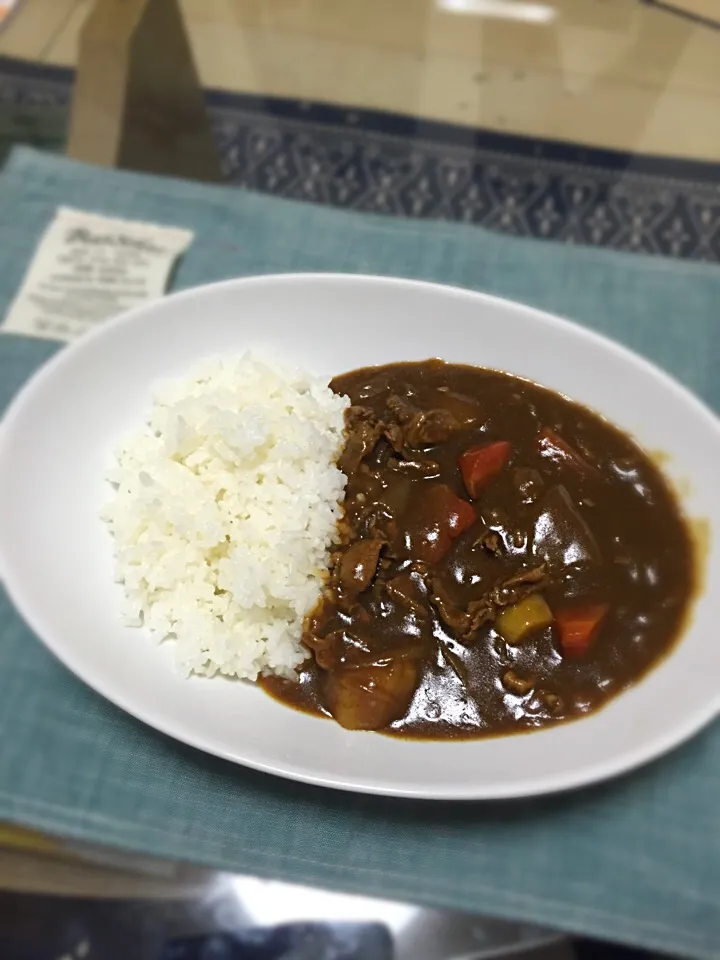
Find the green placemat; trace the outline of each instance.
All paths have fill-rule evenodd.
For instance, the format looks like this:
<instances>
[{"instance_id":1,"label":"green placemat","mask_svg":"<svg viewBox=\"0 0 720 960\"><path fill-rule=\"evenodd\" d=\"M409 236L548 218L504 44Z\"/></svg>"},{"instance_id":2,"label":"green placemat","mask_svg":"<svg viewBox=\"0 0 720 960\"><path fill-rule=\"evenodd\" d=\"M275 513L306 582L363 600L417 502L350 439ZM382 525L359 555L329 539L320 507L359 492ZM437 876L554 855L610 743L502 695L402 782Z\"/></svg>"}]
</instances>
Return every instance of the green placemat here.
<instances>
[{"instance_id":1,"label":"green placemat","mask_svg":"<svg viewBox=\"0 0 720 960\"><path fill-rule=\"evenodd\" d=\"M562 797L489 804L414 803L325 791L272 778L205 756L150 730L93 694L49 655L0 596L0 818L75 837L246 872L526 920L709 960L720 956L720 727L716 725L673 755L616 782ZM235 188L207 187L97 169L19 149L0 176L0 307L4 309L18 286L37 239L59 204L188 227L197 235L176 276L176 287L245 274L322 270L395 274L444 281L507 296L563 314L611 335L654 359L720 410L720 269L708 266L515 239L457 225L411 222L345 213L248 194ZM0 338L0 401L4 406L28 375L59 347L53 344L7 336Z\"/></svg>"}]
</instances>

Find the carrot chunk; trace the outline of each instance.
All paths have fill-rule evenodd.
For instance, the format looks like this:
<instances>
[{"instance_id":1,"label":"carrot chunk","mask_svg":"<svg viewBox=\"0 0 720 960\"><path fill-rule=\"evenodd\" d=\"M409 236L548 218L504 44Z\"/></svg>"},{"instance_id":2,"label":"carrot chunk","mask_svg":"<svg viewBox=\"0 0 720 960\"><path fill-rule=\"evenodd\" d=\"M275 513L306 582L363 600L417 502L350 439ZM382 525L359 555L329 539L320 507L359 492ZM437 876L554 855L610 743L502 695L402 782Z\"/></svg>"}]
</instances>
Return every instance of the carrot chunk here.
<instances>
[{"instance_id":1,"label":"carrot chunk","mask_svg":"<svg viewBox=\"0 0 720 960\"><path fill-rule=\"evenodd\" d=\"M496 476L500 473L507 462L511 451L511 444L506 441L498 441L490 444L472 447L460 456L458 462L464 483L469 495L473 499L477 498L484 487Z\"/></svg>"},{"instance_id":2,"label":"carrot chunk","mask_svg":"<svg viewBox=\"0 0 720 960\"><path fill-rule=\"evenodd\" d=\"M609 604L596 604L590 605L569 607L556 613L556 621L560 637L560 643L563 654L571 658L578 658L585 655L591 643L597 634L609 610Z\"/></svg>"},{"instance_id":3,"label":"carrot chunk","mask_svg":"<svg viewBox=\"0 0 720 960\"><path fill-rule=\"evenodd\" d=\"M559 435L549 428L545 428L540 433L537 441L540 454L545 458L550 460L559 465L569 466L584 474L596 473L596 469L576 450Z\"/></svg>"}]
</instances>

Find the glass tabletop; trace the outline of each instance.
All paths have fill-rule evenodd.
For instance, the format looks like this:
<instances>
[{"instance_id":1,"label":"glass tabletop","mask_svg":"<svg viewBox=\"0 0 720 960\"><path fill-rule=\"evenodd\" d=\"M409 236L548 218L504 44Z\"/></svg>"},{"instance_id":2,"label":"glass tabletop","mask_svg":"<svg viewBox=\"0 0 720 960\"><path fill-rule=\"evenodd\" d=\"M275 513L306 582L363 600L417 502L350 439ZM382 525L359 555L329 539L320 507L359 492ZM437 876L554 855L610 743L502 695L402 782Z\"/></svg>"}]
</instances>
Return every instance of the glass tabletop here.
<instances>
[{"instance_id":1,"label":"glass tabletop","mask_svg":"<svg viewBox=\"0 0 720 960\"><path fill-rule=\"evenodd\" d=\"M40 960L49 957L97 960L161 960L483 960L511 956L523 960L576 960L568 941L553 932L531 925L473 916L464 913L426 909L405 903L350 895L293 884L219 872L49 838L22 831L0 830L0 955L11 960Z\"/></svg>"},{"instance_id":2,"label":"glass tabletop","mask_svg":"<svg viewBox=\"0 0 720 960\"><path fill-rule=\"evenodd\" d=\"M182 0L177 3L192 50L225 180L280 196L393 215L460 220L525 236L712 261L720 259L717 189L720 172L720 11L715 0L399 0L270 2L266 0ZM82 33L94 4L89 0L34 0L18 10L0 34L0 70L12 108L0 110L0 150L19 140L62 149L67 137L69 103ZM93 123L83 134L80 159L109 163ZM107 9L123 4L102 0Z\"/></svg>"},{"instance_id":3,"label":"glass tabletop","mask_svg":"<svg viewBox=\"0 0 720 960\"><path fill-rule=\"evenodd\" d=\"M403 0L388 5L381 0L273 2L266 0L184 0L180 4L203 86L236 92L285 97L395 112L415 117L515 134L557 139L626 151L717 161L720 154L720 126L715 122L720 94L720 12L715 0ZM75 65L79 35L92 3L88 0L33 0L13 18L0 38L0 53L46 64Z\"/></svg>"}]
</instances>

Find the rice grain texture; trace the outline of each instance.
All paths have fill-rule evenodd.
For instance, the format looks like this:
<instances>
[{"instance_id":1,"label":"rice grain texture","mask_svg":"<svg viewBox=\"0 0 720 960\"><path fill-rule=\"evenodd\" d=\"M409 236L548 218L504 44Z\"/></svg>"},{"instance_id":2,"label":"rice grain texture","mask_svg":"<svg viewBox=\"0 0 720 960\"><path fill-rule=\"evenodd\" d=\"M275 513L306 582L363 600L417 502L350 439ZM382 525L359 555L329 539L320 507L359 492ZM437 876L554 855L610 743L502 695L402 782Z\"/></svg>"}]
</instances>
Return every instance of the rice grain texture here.
<instances>
[{"instance_id":1,"label":"rice grain texture","mask_svg":"<svg viewBox=\"0 0 720 960\"><path fill-rule=\"evenodd\" d=\"M346 479L335 464L344 443L344 411L350 401L333 393L324 380L247 355L231 362L207 361L187 379L162 385L156 392L148 424L121 444L109 478L116 491L103 513L115 541L116 579L124 585L126 623L147 628L157 640L175 639L178 662L184 672L254 679L262 672L290 676L307 655L300 643L303 619L317 602L327 571L329 549L336 533Z\"/></svg>"}]
</instances>

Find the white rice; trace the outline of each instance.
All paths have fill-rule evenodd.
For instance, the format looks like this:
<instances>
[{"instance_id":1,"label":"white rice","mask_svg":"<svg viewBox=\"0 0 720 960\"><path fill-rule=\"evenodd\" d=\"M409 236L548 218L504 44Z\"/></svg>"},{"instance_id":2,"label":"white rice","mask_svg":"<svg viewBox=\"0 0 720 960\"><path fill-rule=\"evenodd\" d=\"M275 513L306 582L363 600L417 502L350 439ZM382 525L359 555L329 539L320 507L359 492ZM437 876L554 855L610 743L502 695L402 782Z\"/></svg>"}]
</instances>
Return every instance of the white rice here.
<instances>
[{"instance_id":1,"label":"white rice","mask_svg":"<svg viewBox=\"0 0 720 960\"><path fill-rule=\"evenodd\" d=\"M327 572L328 550L335 535L346 478L334 464L343 446L345 398L334 395L324 380L247 355L231 362L207 362L187 379L159 386L147 424L121 444L109 478L116 492L103 514L115 539L116 579L124 585L126 623L145 627L157 640L175 639L178 664L184 672L255 679L260 672L291 676L306 656L300 641L303 619L317 601Z\"/></svg>"}]
</instances>

